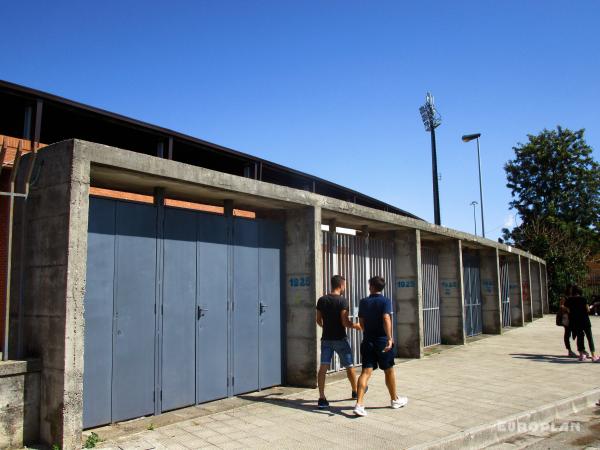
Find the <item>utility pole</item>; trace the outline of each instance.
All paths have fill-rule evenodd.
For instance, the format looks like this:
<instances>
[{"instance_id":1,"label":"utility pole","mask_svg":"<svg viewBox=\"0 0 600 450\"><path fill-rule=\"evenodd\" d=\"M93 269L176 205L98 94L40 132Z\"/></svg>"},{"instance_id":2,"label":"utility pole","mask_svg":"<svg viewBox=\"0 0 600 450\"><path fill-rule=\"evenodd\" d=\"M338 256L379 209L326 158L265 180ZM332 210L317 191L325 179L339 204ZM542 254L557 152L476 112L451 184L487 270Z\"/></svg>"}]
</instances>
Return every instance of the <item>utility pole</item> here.
<instances>
[{"instance_id":1,"label":"utility pole","mask_svg":"<svg viewBox=\"0 0 600 450\"><path fill-rule=\"evenodd\" d=\"M433 96L428 92L426 96L426 101L424 105L419 108L420 112L426 131L431 132L432 165L433 198L434 202L434 221L436 225L441 225L441 220L439 198L438 174L437 165L437 154L436 145L435 130L441 123L441 117L435 108Z\"/></svg>"}]
</instances>

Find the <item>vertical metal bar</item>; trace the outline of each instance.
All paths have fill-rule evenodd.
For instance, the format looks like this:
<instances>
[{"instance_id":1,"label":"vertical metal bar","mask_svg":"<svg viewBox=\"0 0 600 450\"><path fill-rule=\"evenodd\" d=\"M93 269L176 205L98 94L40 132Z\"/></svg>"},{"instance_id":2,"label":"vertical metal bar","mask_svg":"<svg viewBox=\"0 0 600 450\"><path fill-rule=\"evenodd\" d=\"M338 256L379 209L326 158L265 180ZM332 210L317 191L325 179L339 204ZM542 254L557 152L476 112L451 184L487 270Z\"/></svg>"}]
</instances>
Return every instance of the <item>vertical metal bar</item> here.
<instances>
[{"instance_id":1,"label":"vertical metal bar","mask_svg":"<svg viewBox=\"0 0 600 450\"><path fill-rule=\"evenodd\" d=\"M24 183L24 195L23 204L21 214L21 222L23 227L27 220L27 205L31 179L36 164L38 148L40 143L41 130L43 107L43 100L37 99L36 103L33 136L33 140L30 140L30 148L32 153L28 167ZM23 332L24 310L24 274L25 232L20 234L20 251L19 274L18 322L17 333L17 356L23 359L24 351Z\"/></svg>"},{"instance_id":2,"label":"vertical metal bar","mask_svg":"<svg viewBox=\"0 0 600 450\"><path fill-rule=\"evenodd\" d=\"M167 150L168 158L169 160L173 160L173 137L169 137L168 140L168 152Z\"/></svg>"},{"instance_id":3,"label":"vertical metal bar","mask_svg":"<svg viewBox=\"0 0 600 450\"><path fill-rule=\"evenodd\" d=\"M10 302L11 298L10 294L11 284L12 256L13 221L14 212L15 190L15 181L19 168L22 150L22 141L19 141L18 147L13 164L10 177L10 188L8 226L8 239L6 279L5 302L4 340L3 345L3 361L8 360L9 324L10 320ZM23 257L21 263L23 263Z\"/></svg>"},{"instance_id":4,"label":"vertical metal bar","mask_svg":"<svg viewBox=\"0 0 600 450\"><path fill-rule=\"evenodd\" d=\"M227 360L228 392L229 397L233 396L234 389L233 382L234 371L233 360L233 352L234 354L233 341L234 317L233 310L234 306L233 301L233 294L234 288L233 284L234 252L234 219L233 212L234 206L232 200L224 200L224 214L226 218L227 230L227 242L228 246L227 253L228 266L227 287L227 301L228 305L227 309L228 313L227 324L228 329L227 332L227 350L228 356Z\"/></svg>"}]
</instances>

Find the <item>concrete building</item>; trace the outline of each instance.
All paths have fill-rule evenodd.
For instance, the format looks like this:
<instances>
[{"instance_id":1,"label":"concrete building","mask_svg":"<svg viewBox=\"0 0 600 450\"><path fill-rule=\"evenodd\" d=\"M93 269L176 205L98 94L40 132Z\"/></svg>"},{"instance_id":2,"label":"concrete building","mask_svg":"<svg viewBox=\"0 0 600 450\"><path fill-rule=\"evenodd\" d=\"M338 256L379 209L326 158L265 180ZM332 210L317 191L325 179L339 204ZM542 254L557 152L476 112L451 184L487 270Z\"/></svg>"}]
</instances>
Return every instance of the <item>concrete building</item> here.
<instances>
[{"instance_id":1,"label":"concrete building","mask_svg":"<svg viewBox=\"0 0 600 450\"><path fill-rule=\"evenodd\" d=\"M22 170L12 172L18 188L31 175L27 199L15 199L11 275L8 360L0 365L0 404L10 406L0 410L0 446L37 441L78 449L83 428L149 415L281 384L315 387L318 365L320 332L314 321L315 300L326 290L329 276L339 272L348 278L351 314L355 315L358 300L367 294L366 279L380 273L388 280L385 293L393 299L396 356L421 358L427 345L467 343L467 337L481 333L500 334L507 326L520 326L547 312L544 261L526 252L469 234L430 224L400 209L320 179L208 143L4 82L0 91L15 107L25 100L33 105L25 121L34 122L32 151L21 159ZM49 123L48 139L44 139L41 105ZM356 364L360 363L357 345L361 336L352 333ZM68 110L70 122L51 116ZM356 230L353 235L337 233L341 227ZM6 127L1 134L25 137ZM80 126L68 129L66 122Z\"/></svg>"}]
</instances>

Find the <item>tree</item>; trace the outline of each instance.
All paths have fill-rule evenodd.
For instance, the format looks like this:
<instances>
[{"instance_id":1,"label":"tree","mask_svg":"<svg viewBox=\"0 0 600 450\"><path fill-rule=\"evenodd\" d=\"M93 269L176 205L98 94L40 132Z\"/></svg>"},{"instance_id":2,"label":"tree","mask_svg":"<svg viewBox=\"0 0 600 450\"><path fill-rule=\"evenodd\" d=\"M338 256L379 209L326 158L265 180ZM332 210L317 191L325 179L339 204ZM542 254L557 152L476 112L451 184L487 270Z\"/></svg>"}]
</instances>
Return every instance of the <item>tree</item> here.
<instances>
[{"instance_id":1,"label":"tree","mask_svg":"<svg viewBox=\"0 0 600 450\"><path fill-rule=\"evenodd\" d=\"M551 303L556 306L559 296L564 292L567 285L582 279L586 272L586 259L600 251L600 165L592 158L592 149L584 140L584 130L573 131L559 127L555 130L544 130L537 135L528 135L528 143L514 146L515 158L506 164L507 184L513 198L509 205L520 215L521 224L511 230L503 229L504 238L507 242L546 259L548 271L548 286Z\"/></svg>"}]
</instances>

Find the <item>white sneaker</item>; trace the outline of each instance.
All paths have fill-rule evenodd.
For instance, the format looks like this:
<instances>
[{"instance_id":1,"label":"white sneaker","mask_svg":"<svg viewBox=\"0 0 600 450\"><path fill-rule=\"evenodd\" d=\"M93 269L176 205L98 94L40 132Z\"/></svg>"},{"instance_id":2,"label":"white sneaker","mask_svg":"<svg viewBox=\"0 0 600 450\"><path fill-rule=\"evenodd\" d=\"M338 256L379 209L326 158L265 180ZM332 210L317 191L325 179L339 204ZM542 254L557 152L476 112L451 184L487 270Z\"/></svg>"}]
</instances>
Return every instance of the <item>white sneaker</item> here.
<instances>
[{"instance_id":1,"label":"white sneaker","mask_svg":"<svg viewBox=\"0 0 600 450\"><path fill-rule=\"evenodd\" d=\"M394 409L402 408L402 407L406 406L408 402L408 398L406 397L400 396L395 399L396 400L391 400L391 407Z\"/></svg>"},{"instance_id":2,"label":"white sneaker","mask_svg":"<svg viewBox=\"0 0 600 450\"><path fill-rule=\"evenodd\" d=\"M356 405L353 412L354 412L355 415L363 417L367 416L367 413L364 407L364 406L356 404Z\"/></svg>"}]
</instances>

